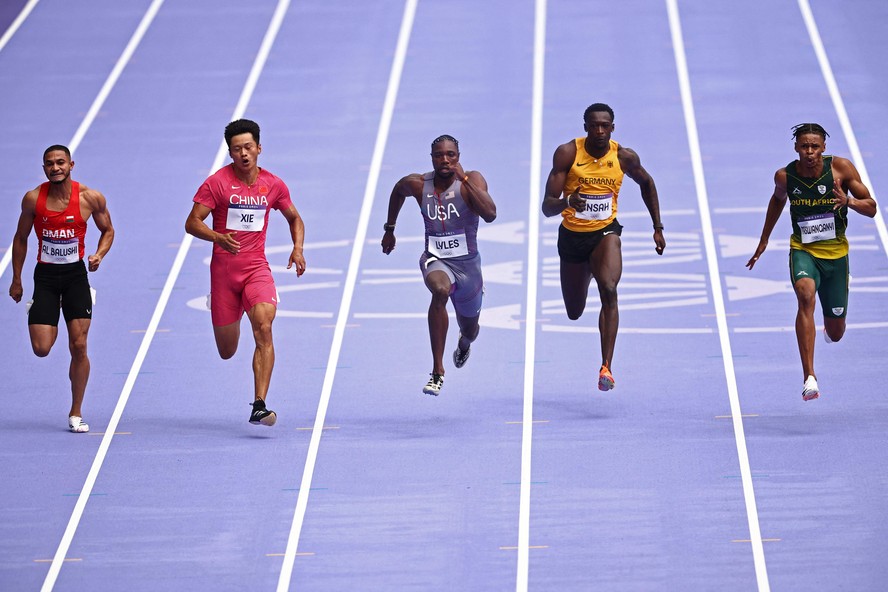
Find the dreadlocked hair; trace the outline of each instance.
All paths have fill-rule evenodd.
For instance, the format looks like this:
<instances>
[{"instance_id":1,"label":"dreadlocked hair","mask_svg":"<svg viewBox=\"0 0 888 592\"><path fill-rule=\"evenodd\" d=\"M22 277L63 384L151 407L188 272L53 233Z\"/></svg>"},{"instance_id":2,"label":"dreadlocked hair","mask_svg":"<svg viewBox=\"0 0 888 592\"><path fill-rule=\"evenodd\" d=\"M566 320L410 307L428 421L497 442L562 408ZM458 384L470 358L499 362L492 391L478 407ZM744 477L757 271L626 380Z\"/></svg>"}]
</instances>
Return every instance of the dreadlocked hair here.
<instances>
[{"instance_id":1,"label":"dreadlocked hair","mask_svg":"<svg viewBox=\"0 0 888 592\"><path fill-rule=\"evenodd\" d=\"M816 123L801 123L793 126L792 130L794 139L797 139L801 135L809 133L813 133L821 136L825 140L829 135L822 126Z\"/></svg>"}]
</instances>

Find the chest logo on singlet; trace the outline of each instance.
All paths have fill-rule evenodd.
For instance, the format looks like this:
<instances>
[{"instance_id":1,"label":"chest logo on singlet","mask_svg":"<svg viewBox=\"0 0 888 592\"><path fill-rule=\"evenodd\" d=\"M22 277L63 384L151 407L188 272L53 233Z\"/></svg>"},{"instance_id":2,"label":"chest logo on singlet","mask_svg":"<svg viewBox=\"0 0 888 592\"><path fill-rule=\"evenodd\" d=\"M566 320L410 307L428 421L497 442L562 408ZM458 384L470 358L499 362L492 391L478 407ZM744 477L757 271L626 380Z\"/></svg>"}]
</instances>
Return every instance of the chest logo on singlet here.
<instances>
[{"instance_id":1,"label":"chest logo on singlet","mask_svg":"<svg viewBox=\"0 0 888 592\"><path fill-rule=\"evenodd\" d=\"M229 198L229 205L226 222L226 228L230 230L254 232L263 231L268 204L267 195L253 196L241 196L233 193Z\"/></svg>"},{"instance_id":2,"label":"chest logo on singlet","mask_svg":"<svg viewBox=\"0 0 888 592\"><path fill-rule=\"evenodd\" d=\"M822 195L825 195L827 188L825 185L818 185L817 188L818 192Z\"/></svg>"},{"instance_id":3,"label":"chest logo on singlet","mask_svg":"<svg viewBox=\"0 0 888 592\"><path fill-rule=\"evenodd\" d=\"M792 193L794 195L802 195L802 192L799 187L794 187Z\"/></svg>"},{"instance_id":4,"label":"chest logo on singlet","mask_svg":"<svg viewBox=\"0 0 888 592\"><path fill-rule=\"evenodd\" d=\"M431 203L427 204L426 213L430 220L436 220L447 221L453 216L459 219L460 215L458 209L453 202L445 204L440 204L436 205Z\"/></svg>"}]
</instances>

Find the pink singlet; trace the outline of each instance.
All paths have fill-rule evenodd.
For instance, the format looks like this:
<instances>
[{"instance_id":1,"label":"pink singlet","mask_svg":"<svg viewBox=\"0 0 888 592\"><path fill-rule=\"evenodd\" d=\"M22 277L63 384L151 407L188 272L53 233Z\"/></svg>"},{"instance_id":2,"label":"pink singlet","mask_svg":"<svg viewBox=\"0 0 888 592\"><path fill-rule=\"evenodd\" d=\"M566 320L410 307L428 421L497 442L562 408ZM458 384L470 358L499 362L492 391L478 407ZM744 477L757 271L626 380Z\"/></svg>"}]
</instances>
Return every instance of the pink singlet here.
<instances>
[{"instance_id":1,"label":"pink singlet","mask_svg":"<svg viewBox=\"0 0 888 592\"><path fill-rule=\"evenodd\" d=\"M220 233L234 233L241 247L237 256L214 244L211 265L211 309L213 326L223 326L236 322L257 303L270 303L277 307L275 284L265 254L268 214L271 209L286 210L292 206L288 188L282 180L264 169L260 169L256 182L249 187L237 178L231 164L211 175L201 186L192 201L204 205L212 210L213 230Z\"/></svg>"}]
</instances>

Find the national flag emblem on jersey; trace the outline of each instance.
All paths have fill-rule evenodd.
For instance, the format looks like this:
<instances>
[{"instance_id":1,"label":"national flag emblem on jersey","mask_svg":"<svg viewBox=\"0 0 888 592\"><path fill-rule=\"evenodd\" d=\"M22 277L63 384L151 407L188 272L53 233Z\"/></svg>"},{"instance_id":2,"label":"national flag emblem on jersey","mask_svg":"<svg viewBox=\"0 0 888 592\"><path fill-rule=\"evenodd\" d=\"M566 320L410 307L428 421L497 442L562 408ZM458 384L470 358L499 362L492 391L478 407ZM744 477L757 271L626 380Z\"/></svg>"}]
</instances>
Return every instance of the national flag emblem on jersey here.
<instances>
[{"instance_id":1,"label":"national flag emblem on jersey","mask_svg":"<svg viewBox=\"0 0 888 592\"><path fill-rule=\"evenodd\" d=\"M67 215L65 219L65 222L68 223L74 223L75 221L75 219L73 215Z\"/></svg>"},{"instance_id":2,"label":"national flag emblem on jersey","mask_svg":"<svg viewBox=\"0 0 888 592\"><path fill-rule=\"evenodd\" d=\"M259 193L264 195L268 193L269 190L268 187L263 185L259 187Z\"/></svg>"}]
</instances>

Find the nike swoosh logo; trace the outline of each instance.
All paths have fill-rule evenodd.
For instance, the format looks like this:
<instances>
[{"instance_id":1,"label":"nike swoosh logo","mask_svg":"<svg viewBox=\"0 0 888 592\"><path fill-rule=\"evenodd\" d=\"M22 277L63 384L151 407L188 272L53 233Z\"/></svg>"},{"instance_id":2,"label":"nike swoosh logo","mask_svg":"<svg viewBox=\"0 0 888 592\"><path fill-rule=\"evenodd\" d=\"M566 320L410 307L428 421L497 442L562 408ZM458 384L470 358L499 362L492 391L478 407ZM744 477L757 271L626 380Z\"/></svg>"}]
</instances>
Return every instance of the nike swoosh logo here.
<instances>
[{"instance_id":1,"label":"nike swoosh logo","mask_svg":"<svg viewBox=\"0 0 888 592\"><path fill-rule=\"evenodd\" d=\"M576 166L580 167L585 166L591 163L588 162L584 163L582 163L576 162Z\"/></svg>"},{"instance_id":2,"label":"nike swoosh logo","mask_svg":"<svg viewBox=\"0 0 888 592\"><path fill-rule=\"evenodd\" d=\"M616 231L605 231L604 233L603 231L603 236L606 236L615 232Z\"/></svg>"},{"instance_id":3,"label":"nike swoosh logo","mask_svg":"<svg viewBox=\"0 0 888 592\"><path fill-rule=\"evenodd\" d=\"M240 186L236 186L232 185L231 188L231 189L236 190L241 188Z\"/></svg>"}]
</instances>

